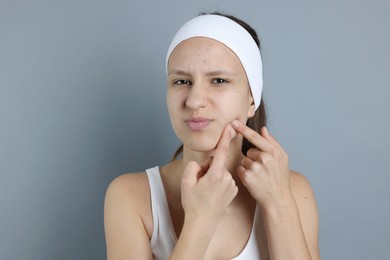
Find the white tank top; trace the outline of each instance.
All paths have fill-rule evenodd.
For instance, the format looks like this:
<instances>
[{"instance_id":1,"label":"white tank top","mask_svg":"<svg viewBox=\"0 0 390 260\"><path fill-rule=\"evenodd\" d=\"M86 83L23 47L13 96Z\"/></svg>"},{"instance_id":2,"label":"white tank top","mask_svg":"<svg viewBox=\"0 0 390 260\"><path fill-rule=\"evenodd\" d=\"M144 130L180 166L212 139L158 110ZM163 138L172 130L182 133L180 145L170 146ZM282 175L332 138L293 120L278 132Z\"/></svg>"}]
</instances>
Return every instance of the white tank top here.
<instances>
[{"instance_id":1,"label":"white tank top","mask_svg":"<svg viewBox=\"0 0 390 260\"><path fill-rule=\"evenodd\" d=\"M169 257L177 241L177 238L175 234L164 189L159 170L159 167L156 167L146 170L149 182L151 196L151 200L153 219L153 233L150 242L153 255L155 260L167 260ZM260 259L260 249L256 239L255 228L257 225L257 207L256 207L254 220L250 236L245 247L241 253L231 260L256 260Z\"/></svg>"}]
</instances>

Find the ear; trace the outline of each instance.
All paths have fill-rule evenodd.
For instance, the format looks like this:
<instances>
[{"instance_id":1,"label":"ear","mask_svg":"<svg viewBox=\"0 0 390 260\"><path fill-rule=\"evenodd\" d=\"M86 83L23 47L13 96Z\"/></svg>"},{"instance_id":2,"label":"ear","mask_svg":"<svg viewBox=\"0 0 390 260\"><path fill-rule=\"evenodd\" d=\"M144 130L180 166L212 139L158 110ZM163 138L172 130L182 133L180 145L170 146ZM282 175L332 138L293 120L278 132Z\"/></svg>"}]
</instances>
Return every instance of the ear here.
<instances>
[{"instance_id":1,"label":"ear","mask_svg":"<svg viewBox=\"0 0 390 260\"><path fill-rule=\"evenodd\" d=\"M255 114L255 106L254 101L252 95L250 95L250 103L249 101L250 105L248 110L247 117L249 118L253 117Z\"/></svg>"}]
</instances>

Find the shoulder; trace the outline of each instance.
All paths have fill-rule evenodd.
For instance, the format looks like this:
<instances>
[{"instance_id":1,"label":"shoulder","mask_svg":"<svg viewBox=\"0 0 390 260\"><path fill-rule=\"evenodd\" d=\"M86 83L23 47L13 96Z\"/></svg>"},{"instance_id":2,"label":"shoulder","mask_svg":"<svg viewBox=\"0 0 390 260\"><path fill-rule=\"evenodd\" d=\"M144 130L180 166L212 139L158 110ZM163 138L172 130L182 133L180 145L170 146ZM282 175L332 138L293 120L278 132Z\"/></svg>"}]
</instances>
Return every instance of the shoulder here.
<instances>
[{"instance_id":1,"label":"shoulder","mask_svg":"<svg viewBox=\"0 0 390 260\"><path fill-rule=\"evenodd\" d=\"M125 217L129 221L139 219L145 227L148 234L150 235L152 231L152 216L150 204L150 189L147 175L144 171L139 173L129 173L118 176L108 186L105 197L105 204L104 209L105 213L105 217L108 221L110 218L117 219L115 218Z\"/></svg>"},{"instance_id":2,"label":"shoulder","mask_svg":"<svg viewBox=\"0 0 390 260\"><path fill-rule=\"evenodd\" d=\"M121 175L115 178L109 185L106 192L105 201L105 211L109 207L115 208L115 211L131 211L132 214L137 214L144 220L148 219L149 212L151 212L150 205L150 191L148 179L146 172L140 172L138 173L129 173Z\"/></svg>"},{"instance_id":3,"label":"shoulder","mask_svg":"<svg viewBox=\"0 0 390 260\"><path fill-rule=\"evenodd\" d=\"M144 204L145 200L149 198L149 186L147 177L146 173L129 173L118 176L114 179L109 185L106 192L105 201L106 204L113 204L117 207L133 207L133 210L138 210L138 206Z\"/></svg>"},{"instance_id":4,"label":"shoulder","mask_svg":"<svg viewBox=\"0 0 390 260\"><path fill-rule=\"evenodd\" d=\"M309 181L304 175L296 171L290 170L290 181L291 189L293 193L296 200L314 200L315 202L314 194L313 190Z\"/></svg>"},{"instance_id":5,"label":"shoulder","mask_svg":"<svg viewBox=\"0 0 390 260\"><path fill-rule=\"evenodd\" d=\"M150 205L149 186L147 176L145 172L141 173L136 173L124 174L115 178L109 185L106 192L104 208L104 221L108 259L122 257L126 256L126 258L133 259L137 256L145 256L145 259L151 259L151 251L149 243L153 228L152 214Z\"/></svg>"},{"instance_id":6,"label":"shoulder","mask_svg":"<svg viewBox=\"0 0 390 260\"><path fill-rule=\"evenodd\" d=\"M303 212L308 212L312 215L317 213L317 205L314 192L310 183L308 179L302 174L298 172L294 171L290 171L290 184L291 190L302 216Z\"/></svg>"},{"instance_id":7,"label":"shoulder","mask_svg":"<svg viewBox=\"0 0 390 260\"><path fill-rule=\"evenodd\" d=\"M112 181L108 187L107 191L106 196L110 196L110 195L122 197L122 195L125 195L124 197L128 197L126 195L133 195L128 199L134 199L134 195L137 197L143 197L141 196L137 196L142 194L149 193L149 186L147 176L145 172L141 172L139 173L129 173L121 175L117 177Z\"/></svg>"}]
</instances>

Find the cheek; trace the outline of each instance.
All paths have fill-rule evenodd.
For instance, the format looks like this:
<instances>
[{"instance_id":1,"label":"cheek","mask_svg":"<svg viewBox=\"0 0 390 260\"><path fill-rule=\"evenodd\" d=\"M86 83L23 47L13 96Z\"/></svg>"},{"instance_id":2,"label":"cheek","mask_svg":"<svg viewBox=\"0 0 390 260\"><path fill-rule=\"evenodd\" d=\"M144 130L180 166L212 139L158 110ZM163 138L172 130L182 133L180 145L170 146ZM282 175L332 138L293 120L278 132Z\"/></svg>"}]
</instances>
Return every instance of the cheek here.
<instances>
[{"instance_id":1,"label":"cheek","mask_svg":"<svg viewBox=\"0 0 390 260\"><path fill-rule=\"evenodd\" d=\"M167 95L166 100L168 111L171 115L172 112L173 114L176 109L177 109L179 100L178 96L173 93L170 91L168 91Z\"/></svg>"},{"instance_id":2,"label":"cheek","mask_svg":"<svg viewBox=\"0 0 390 260\"><path fill-rule=\"evenodd\" d=\"M182 119L183 105L183 96L176 92L170 92L168 91L166 100L167 108L171 124L175 132L177 132L180 127L180 123Z\"/></svg>"},{"instance_id":3,"label":"cheek","mask_svg":"<svg viewBox=\"0 0 390 260\"><path fill-rule=\"evenodd\" d=\"M248 96L240 92L237 92L237 94L230 98L226 100L222 113L220 113L224 115L222 119L226 124L230 123L234 120L238 120L245 123L248 117L248 113L250 106L248 102Z\"/></svg>"}]
</instances>

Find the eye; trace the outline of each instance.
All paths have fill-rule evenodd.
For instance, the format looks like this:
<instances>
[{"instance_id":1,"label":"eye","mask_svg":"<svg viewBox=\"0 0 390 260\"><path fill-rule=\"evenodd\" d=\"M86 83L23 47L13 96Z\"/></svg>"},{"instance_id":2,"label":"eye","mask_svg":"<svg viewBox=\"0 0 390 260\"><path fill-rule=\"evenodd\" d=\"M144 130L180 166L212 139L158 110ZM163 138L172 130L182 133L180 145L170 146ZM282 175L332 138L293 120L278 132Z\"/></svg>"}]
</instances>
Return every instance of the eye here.
<instances>
[{"instance_id":1,"label":"eye","mask_svg":"<svg viewBox=\"0 0 390 260\"><path fill-rule=\"evenodd\" d=\"M222 78L216 78L212 80L212 83L215 84L221 84L228 83L230 82Z\"/></svg>"},{"instance_id":2,"label":"eye","mask_svg":"<svg viewBox=\"0 0 390 260\"><path fill-rule=\"evenodd\" d=\"M173 83L176 85L190 85L192 84L190 80L182 79L178 80L175 80Z\"/></svg>"}]
</instances>

